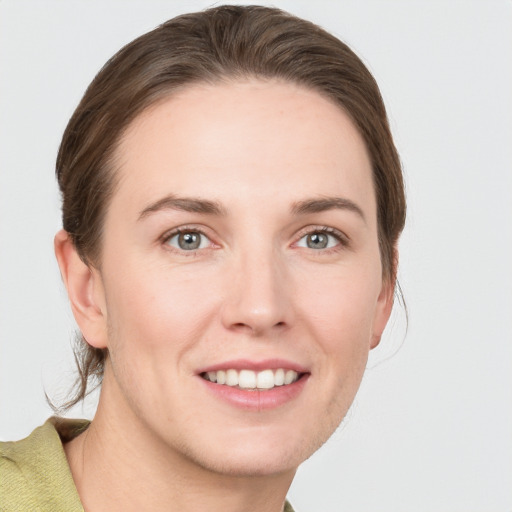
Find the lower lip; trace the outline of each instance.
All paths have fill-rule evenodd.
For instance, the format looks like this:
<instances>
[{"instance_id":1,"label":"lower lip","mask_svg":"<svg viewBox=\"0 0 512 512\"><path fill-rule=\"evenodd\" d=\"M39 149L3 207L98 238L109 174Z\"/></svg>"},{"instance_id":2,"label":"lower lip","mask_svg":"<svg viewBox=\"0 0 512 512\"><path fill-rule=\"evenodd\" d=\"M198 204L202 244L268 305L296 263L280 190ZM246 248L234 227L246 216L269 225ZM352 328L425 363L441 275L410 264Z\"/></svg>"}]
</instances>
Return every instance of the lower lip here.
<instances>
[{"instance_id":1,"label":"lower lip","mask_svg":"<svg viewBox=\"0 0 512 512\"><path fill-rule=\"evenodd\" d=\"M207 389L220 399L240 409L256 411L274 409L282 406L297 398L303 390L310 374L305 374L294 383L287 385L279 386L266 390L246 390L234 387L214 383L200 377Z\"/></svg>"}]
</instances>

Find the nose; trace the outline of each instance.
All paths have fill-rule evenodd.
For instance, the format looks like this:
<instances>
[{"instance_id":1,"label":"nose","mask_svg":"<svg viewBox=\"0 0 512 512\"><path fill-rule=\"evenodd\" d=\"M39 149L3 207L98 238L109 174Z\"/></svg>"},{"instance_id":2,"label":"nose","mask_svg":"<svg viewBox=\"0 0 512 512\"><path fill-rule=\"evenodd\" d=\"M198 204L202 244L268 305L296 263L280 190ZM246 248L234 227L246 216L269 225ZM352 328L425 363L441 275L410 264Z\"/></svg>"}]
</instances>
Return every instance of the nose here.
<instances>
[{"instance_id":1,"label":"nose","mask_svg":"<svg viewBox=\"0 0 512 512\"><path fill-rule=\"evenodd\" d=\"M279 256L270 248L267 252L260 251L235 257L236 262L226 274L225 283L225 292L222 313L222 321L225 328L254 336L269 336L289 328L292 322L292 307L291 298L293 291L291 282L287 275L286 266Z\"/></svg>"}]
</instances>

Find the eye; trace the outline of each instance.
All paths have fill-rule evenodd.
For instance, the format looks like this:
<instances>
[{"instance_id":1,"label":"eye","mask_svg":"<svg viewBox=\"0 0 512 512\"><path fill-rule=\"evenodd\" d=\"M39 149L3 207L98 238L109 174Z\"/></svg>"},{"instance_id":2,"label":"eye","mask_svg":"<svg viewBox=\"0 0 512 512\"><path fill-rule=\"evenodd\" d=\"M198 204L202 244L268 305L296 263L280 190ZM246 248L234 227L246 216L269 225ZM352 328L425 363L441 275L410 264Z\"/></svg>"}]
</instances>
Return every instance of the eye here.
<instances>
[{"instance_id":1,"label":"eye","mask_svg":"<svg viewBox=\"0 0 512 512\"><path fill-rule=\"evenodd\" d=\"M304 236L297 242L297 246L312 249L320 250L333 248L339 246L342 242L339 236L323 230L318 230L309 233Z\"/></svg>"},{"instance_id":2,"label":"eye","mask_svg":"<svg viewBox=\"0 0 512 512\"><path fill-rule=\"evenodd\" d=\"M181 231L174 234L170 236L166 242L169 245L174 248L185 251L192 251L205 248L209 246L210 242L207 236L202 233L198 231Z\"/></svg>"}]
</instances>

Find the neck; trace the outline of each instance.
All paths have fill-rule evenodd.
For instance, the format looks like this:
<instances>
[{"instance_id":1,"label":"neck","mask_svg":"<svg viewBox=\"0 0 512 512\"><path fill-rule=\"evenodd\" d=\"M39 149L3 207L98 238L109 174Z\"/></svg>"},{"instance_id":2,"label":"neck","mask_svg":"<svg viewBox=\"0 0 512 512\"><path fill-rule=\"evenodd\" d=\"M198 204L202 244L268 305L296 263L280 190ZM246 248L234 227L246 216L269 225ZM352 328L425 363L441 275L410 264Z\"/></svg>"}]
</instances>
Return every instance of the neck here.
<instances>
[{"instance_id":1,"label":"neck","mask_svg":"<svg viewBox=\"0 0 512 512\"><path fill-rule=\"evenodd\" d=\"M249 475L228 474L209 470L161 441L148 434L146 426L137 418L119 414L119 407L112 407L108 396L112 394L111 383L104 381L97 413L88 430L64 446L74 480L86 512L119 511L127 512L143 510L184 512L202 510L229 512L282 512L286 495L296 469L277 474ZM124 401L117 396L117 404Z\"/></svg>"}]
</instances>

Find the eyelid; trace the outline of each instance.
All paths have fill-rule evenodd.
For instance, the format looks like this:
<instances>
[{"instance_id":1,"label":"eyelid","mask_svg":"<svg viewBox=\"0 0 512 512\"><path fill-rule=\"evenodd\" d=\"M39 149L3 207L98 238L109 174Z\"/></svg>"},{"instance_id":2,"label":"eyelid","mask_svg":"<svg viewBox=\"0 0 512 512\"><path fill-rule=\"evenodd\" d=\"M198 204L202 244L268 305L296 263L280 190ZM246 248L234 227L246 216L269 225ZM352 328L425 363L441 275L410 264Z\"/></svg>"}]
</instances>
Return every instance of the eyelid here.
<instances>
[{"instance_id":1,"label":"eyelid","mask_svg":"<svg viewBox=\"0 0 512 512\"><path fill-rule=\"evenodd\" d=\"M178 250L167 244L168 249L187 255L193 255L199 251L203 251L221 246L212 240L212 236L207 233L208 230L196 225L183 225L171 229L165 232L159 237L159 241L162 245L166 245L171 238L181 233L194 232L198 233L206 237L210 243L210 247L190 251ZM330 251L339 249L349 247L351 242L350 237L340 230L330 226L320 225L311 225L303 228L299 231L292 245L296 245L301 239L308 235L315 233L324 233L335 237L339 242L339 246L331 248L325 249L322 252Z\"/></svg>"},{"instance_id":2,"label":"eyelid","mask_svg":"<svg viewBox=\"0 0 512 512\"><path fill-rule=\"evenodd\" d=\"M329 226L321 225L314 225L312 226L308 226L300 230L294 243L294 245L298 243L301 239L308 235L315 233L321 233L330 235L334 237L338 240L341 247L348 247L350 244L350 237L343 232L335 228ZM328 249L324 249L323 251L336 250L336 247ZM316 248L315 251L319 251Z\"/></svg>"},{"instance_id":3,"label":"eyelid","mask_svg":"<svg viewBox=\"0 0 512 512\"><path fill-rule=\"evenodd\" d=\"M183 225L171 229L162 234L159 238L159 243L166 246L166 249L187 256L191 256L195 254L200 251L203 251L211 249L219 246L212 240L212 236L207 233L206 230L198 226L192 225ZM198 233L203 236L207 238L209 242L209 247L205 248L187 251L177 249L168 244L169 240L175 236L184 233L190 233L188 232Z\"/></svg>"}]
</instances>

